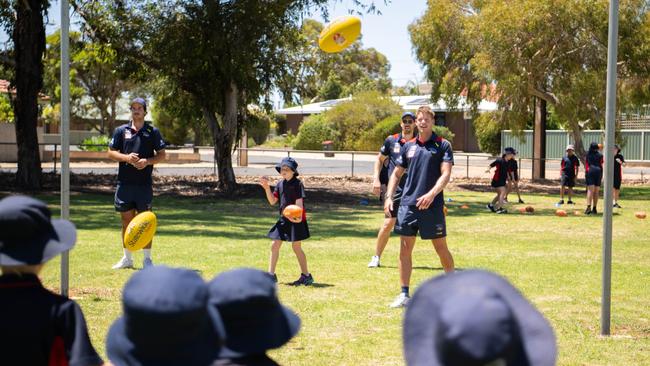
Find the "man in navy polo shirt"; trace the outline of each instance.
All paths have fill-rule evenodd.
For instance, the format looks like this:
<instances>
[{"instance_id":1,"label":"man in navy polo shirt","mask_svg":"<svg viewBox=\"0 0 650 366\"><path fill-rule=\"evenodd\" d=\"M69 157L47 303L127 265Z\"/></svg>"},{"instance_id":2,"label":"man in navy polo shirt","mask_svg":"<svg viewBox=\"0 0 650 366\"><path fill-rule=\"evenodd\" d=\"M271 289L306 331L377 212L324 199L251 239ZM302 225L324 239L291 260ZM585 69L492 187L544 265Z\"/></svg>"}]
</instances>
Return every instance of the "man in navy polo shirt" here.
<instances>
[{"instance_id":1,"label":"man in navy polo shirt","mask_svg":"<svg viewBox=\"0 0 650 366\"><path fill-rule=\"evenodd\" d=\"M418 231L422 240L431 240L441 262L444 271L448 273L454 270L453 258L447 247L446 236L446 224L443 210L444 204L443 191L450 179L453 163L453 152L450 142L433 133L434 113L428 106L418 108L416 123L418 130L418 137L404 145L396 167L390 179L384 206L387 215L393 208L393 195L403 174L407 171L407 178L402 193L401 203L394 232L401 236L399 263L400 279L402 290L400 294L390 306L395 308L405 306L409 299L409 286L412 269L412 253Z\"/></svg>"},{"instance_id":2,"label":"man in navy polo shirt","mask_svg":"<svg viewBox=\"0 0 650 366\"><path fill-rule=\"evenodd\" d=\"M381 148L374 168L373 194L381 194L380 190L381 184L379 177L381 171L381 167L388 161L388 176L390 176L395 168L396 162L400 155L402 147L410 140L414 137L414 129L415 115L411 112L405 112L402 116L401 125L402 133L388 136ZM394 202L393 209L389 214L386 214L383 224L379 231L377 239L375 255L372 257L368 267L373 268L380 266L380 258L386 246L396 221L397 215L397 210L400 204L401 194L403 188L406 180L406 175L402 175L397 191L393 197Z\"/></svg>"},{"instance_id":3,"label":"man in navy polo shirt","mask_svg":"<svg viewBox=\"0 0 650 366\"><path fill-rule=\"evenodd\" d=\"M131 109L132 119L130 123L117 127L110 142L108 155L111 160L119 162L118 181L114 203L116 211L120 212L122 225L122 237L131 220L139 213L145 211L150 211L153 197L152 180L153 165L165 160L165 143L158 129L145 122L144 118L147 112L146 101L142 98L136 98L131 103ZM124 255L120 261L114 265L113 269L133 268L133 261L131 253L127 249L123 248ZM152 266L151 251L152 242L143 249L144 254L143 267Z\"/></svg>"}]
</instances>

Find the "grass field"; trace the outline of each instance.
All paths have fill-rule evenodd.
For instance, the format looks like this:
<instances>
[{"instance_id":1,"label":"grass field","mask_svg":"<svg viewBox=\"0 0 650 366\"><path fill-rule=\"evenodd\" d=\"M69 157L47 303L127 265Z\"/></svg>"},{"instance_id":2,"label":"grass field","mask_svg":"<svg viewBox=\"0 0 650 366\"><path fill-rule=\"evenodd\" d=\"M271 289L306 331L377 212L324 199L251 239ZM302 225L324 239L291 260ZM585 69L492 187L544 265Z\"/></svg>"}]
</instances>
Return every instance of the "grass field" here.
<instances>
[{"instance_id":1,"label":"grass field","mask_svg":"<svg viewBox=\"0 0 650 366\"><path fill-rule=\"evenodd\" d=\"M614 218L612 338L599 338L601 271L601 217L555 217L553 204L558 197L542 195L523 195L537 209L535 215L496 215L488 213L482 206L492 195L472 192L446 192L454 201L449 204L448 231L450 248L460 269L487 268L505 275L539 308L552 323L559 341L559 365L650 365L650 221L635 219L632 212L643 209L650 212L650 187L624 189L623 208ZM373 252L376 231L383 217L378 206L319 204L308 201L312 237L304 245L317 285L307 288L293 288L285 284L298 278L299 270L289 245L283 247L278 270L280 299L302 316L303 325L300 335L282 349L271 353L282 365L403 365L401 338L402 311L387 307L399 291L397 266L398 238L392 238L382 259L383 268L369 269L365 267ZM276 211L261 200L233 201L159 197L153 202L160 222L154 252L154 263L193 268L207 279L224 270L245 265L266 270L269 244L264 235L276 219ZM79 229L79 241L71 256L71 294L81 305L87 318L92 339L99 351L104 354L104 340L109 325L121 313L120 292L125 282L134 272L130 270L114 271L109 267L120 258L118 217L112 208L112 196L73 193L71 215ZM419 241L415 251L412 286L441 273L439 262L430 244ZM45 285L58 288L59 264L57 260L50 263L43 274ZM56 208L58 197L44 196ZM461 204L470 204L471 210L458 209ZM581 196L575 209L584 209ZM135 261L140 267L142 256L138 254Z\"/></svg>"}]
</instances>

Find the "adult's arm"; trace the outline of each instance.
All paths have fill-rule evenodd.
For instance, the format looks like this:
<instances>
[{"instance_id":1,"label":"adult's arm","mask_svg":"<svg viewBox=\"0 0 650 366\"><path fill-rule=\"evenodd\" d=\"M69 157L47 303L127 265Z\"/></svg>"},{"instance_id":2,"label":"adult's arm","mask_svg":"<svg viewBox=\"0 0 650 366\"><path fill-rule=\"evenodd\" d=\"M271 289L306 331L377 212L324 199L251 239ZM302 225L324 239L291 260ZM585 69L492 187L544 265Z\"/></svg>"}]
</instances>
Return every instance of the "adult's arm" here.
<instances>
[{"instance_id":1,"label":"adult's arm","mask_svg":"<svg viewBox=\"0 0 650 366\"><path fill-rule=\"evenodd\" d=\"M431 204L437 195L442 192L447 185L450 180L452 169L453 163L449 162L443 162L441 165L441 175L432 189L424 195L418 198L417 197L416 207L421 210L428 209Z\"/></svg>"},{"instance_id":2,"label":"adult's arm","mask_svg":"<svg viewBox=\"0 0 650 366\"><path fill-rule=\"evenodd\" d=\"M389 180L387 191L385 197L384 206L384 210L388 215L393 209L393 200L392 198L395 192L401 178L405 172L405 168L399 165L395 167L395 168Z\"/></svg>"}]
</instances>

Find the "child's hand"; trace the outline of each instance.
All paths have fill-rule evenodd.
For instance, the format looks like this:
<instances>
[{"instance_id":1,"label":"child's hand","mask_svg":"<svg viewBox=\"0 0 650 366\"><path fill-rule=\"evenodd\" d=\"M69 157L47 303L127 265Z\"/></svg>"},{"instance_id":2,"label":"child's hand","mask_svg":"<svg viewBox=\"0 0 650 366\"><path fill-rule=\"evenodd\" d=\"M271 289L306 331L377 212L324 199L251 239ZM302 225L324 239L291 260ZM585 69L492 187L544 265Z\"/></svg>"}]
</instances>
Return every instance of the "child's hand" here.
<instances>
[{"instance_id":1,"label":"child's hand","mask_svg":"<svg viewBox=\"0 0 650 366\"><path fill-rule=\"evenodd\" d=\"M264 176L263 175L260 179L260 185L265 188L268 188L269 186L269 181L268 177Z\"/></svg>"}]
</instances>

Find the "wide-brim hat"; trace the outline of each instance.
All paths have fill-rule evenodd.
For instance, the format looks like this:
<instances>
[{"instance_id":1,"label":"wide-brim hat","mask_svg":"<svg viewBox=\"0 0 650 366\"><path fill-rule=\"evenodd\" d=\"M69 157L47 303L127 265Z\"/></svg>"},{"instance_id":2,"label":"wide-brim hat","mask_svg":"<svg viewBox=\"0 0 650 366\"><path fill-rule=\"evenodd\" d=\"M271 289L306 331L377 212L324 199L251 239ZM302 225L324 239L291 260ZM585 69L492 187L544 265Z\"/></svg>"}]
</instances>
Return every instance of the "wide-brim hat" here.
<instances>
[{"instance_id":1,"label":"wide-brim hat","mask_svg":"<svg viewBox=\"0 0 650 366\"><path fill-rule=\"evenodd\" d=\"M569 151L570 150L575 151L575 148L573 144L568 144L565 150L565 151Z\"/></svg>"},{"instance_id":2,"label":"wide-brim hat","mask_svg":"<svg viewBox=\"0 0 650 366\"><path fill-rule=\"evenodd\" d=\"M123 293L123 302L124 314L112 324L107 335L106 348L109 359L116 366L153 366L210 365L218 357L225 335L219 313L207 304L208 295L207 285L196 272L184 269L169 268L164 266L154 266L135 273L126 284Z\"/></svg>"},{"instance_id":3,"label":"wide-brim hat","mask_svg":"<svg viewBox=\"0 0 650 366\"><path fill-rule=\"evenodd\" d=\"M301 323L300 318L292 310L281 304L277 297L277 286L268 274L259 270L247 268L241 268L222 273L208 283L210 295L209 303L221 314L226 334L226 341L219 355L220 359L228 359L239 358L249 355L259 354L283 346L299 332Z\"/></svg>"},{"instance_id":4,"label":"wide-brim hat","mask_svg":"<svg viewBox=\"0 0 650 366\"><path fill-rule=\"evenodd\" d=\"M8 266L29 265L36 265L44 263L61 253L72 249L76 242L76 229L72 222L62 219L51 219L51 213L46 204L39 200L25 196L11 196L0 200L0 265Z\"/></svg>"},{"instance_id":5,"label":"wide-brim hat","mask_svg":"<svg viewBox=\"0 0 650 366\"><path fill-rule=\"evenodd\" d=\"M289 157L285 157L275 167L275 168L279 174L281 171L282 166L286 166L290 168L295 174L295 176L298 176L299 174L297 170L298 166L298 163L293 158Z\"/></svg>"},{"instance_id":6,"label":"wide-brim hat","mask_svg":"<svg viewBox=\"0 0 650 366\"><path fill-rule=\"evenodd\" d=\"M465 366L482 365L502 358L507 366L555 366L557 350L555 337L551 326L538 310L533 307L506 279L487 271L471 270L440 276L427 281L418 289L409 303L404 320L404 348L407 364L421 366L461 365Z\"/></svg>"}]
</instances>

